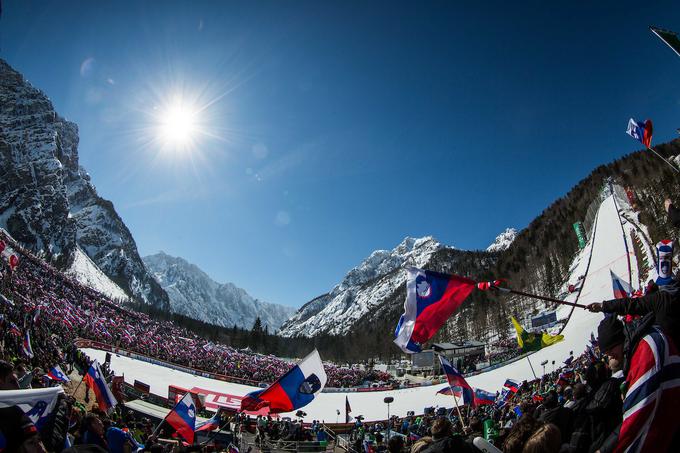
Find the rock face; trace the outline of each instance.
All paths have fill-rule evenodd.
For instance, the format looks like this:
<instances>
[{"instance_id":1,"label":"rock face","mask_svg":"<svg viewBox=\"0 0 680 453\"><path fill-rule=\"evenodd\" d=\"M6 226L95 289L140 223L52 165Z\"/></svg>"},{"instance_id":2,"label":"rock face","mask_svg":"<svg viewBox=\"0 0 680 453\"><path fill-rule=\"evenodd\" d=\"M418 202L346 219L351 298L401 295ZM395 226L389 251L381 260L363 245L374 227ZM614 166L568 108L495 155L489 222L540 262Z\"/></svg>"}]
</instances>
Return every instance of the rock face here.
<instances>
[{"instance_id":1,"label":"rock face","mask_svg":"<svg viewBox=\"0 0 680 453\"><path fill-rule=\"evenodd\" d=\"M515 228L508 228L495 238L495 240L485 251L492 252L500 252L506 250L514 241L517 236L518 232Z\"/></svg>"},{"instance_id":2,"label":"rock face","mask_svg":"<svg viewBox=\"0 0 680 453\"><path fill-rule=\"evenodd\" d=\"M0 171L4 177L0 181L0 224L17 240L36 253L42 254L60 268L66 270L72 266L78 246L111 280L129 295L148 304L167 309L169 302L167 295L147 271L140 257L134 240L110 201L99 197L86 171L78 162L78 130L77 125L60 117L45 94L33 87L4 61L0 59Z\"/></svg>"},{"instance_id":3,"label":"rock face","mask_svg":"<svg viewBox=\"0 0 680 453\"><path fill-rule=\"evenodd\" d=\"M403 270L404 265L412 265L418 267L425 267L436 252L446 247L442 245L433 238L429 236L418 239L408 237L392 250L379 250L374 252L358 266L348 272L344 279L328 293L314 299L303 306L282 326L281 336L314 336L322 334L343 335L348 333L358 321L374 313L405 283L406 274Z\"/></svg>"},{"instance_id":4,"label":"rock face","mask_svg":"<svg viewBox=\"0 0 680 453\"><path fill-rule=\"evenodd\" d=\"M257 316L272 334L295 312L295 308L263 302L250 296L247 292L231 283L220 284L212 279L201 269L183 259L160 253L142 258L145 264L156 280L168 294L172 311L199 320L227 327L237 326L248 329L252 328Z\"/></svg>"}]
</instances>

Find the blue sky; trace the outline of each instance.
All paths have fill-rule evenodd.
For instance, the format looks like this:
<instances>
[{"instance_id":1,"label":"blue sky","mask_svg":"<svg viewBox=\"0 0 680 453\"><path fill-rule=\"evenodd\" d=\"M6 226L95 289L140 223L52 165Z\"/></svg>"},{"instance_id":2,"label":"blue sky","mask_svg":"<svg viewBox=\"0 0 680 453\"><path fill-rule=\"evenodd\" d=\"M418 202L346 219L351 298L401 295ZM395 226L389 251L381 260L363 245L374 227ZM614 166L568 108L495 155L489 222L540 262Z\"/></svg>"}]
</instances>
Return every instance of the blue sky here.
<instances>
[{"instance_id":1,"label":"blue sky","mask_svg":"<svg viewBox=\"0 0 680 453\"><path fill-rule=\"evenodd\" d=\"M624 132L629 117L655 120L655 142L671 140L680 124L680 59L647 30L650 23L680 31L680 4L671 1L648 4L616 2L538 2L508 5L503 2L384 2L122 2L4 0L0 28L0 55L50 97L59 113L80 125L80 159L102 196L111 200L131 231L143 256L162 250L195 263L218 281L232 281L263 300L297 306L328 290L374 249L395 247L405 236L433 235L443 243L466 249L485 248L506 226L521 228L596 167L639 148ZM193 148L180 151L159 141L157 118L168 102L179 97L201 109Z\"/></svg>"}]
</instances>

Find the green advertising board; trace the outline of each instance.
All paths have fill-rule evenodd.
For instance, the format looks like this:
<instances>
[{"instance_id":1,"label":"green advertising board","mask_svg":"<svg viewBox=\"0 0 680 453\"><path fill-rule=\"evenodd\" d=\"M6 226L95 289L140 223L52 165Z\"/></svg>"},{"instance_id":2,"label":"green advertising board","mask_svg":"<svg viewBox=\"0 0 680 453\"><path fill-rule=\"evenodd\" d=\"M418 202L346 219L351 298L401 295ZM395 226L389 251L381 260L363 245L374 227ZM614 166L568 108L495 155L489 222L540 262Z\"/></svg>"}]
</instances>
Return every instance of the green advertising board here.
<instances>
[{"instance_id":1,"label":"green advertising board","mask_svg":"<svg viewBox=\"0 0 680 453\"><path fill-rule=\"evenodd\" d=\"M579 246L582 250L586 245L585 235L584 228L582 222L578 221L573 224L573 227L575 231L579 244Z\"/></svg>"}]
</instances>

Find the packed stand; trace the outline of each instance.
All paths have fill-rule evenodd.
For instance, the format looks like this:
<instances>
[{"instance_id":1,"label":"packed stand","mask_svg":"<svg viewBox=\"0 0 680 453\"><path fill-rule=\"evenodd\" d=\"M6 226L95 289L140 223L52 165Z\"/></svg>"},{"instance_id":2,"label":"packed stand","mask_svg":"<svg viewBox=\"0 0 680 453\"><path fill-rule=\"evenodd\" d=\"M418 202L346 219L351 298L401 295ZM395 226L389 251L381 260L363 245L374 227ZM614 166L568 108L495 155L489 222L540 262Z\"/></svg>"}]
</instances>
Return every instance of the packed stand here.
<instances>
[{"instance_id":1,"label":"packed stand","mask_svg":"<svg viewBox=\"0 0 680 453\"><path fill-rule=\"evenodd\" d=\"M30 331L35 357L27 360L33 365L45 368L57 363L65 350L77 337L98 341L147 356L180 365L248 381L254 384L264 382L269 384L294 365L271 355L263 355L209 342L169 321L154 320L145 314L127 309L62 274L28 253L19 253L20 264L12 273L4 263L5 268L0 286L0 314L3 318L2 333L10 351L21 351L20 345L26 330ZM340 367L330 363L325 363L329 387L354 387L368 382L387 381L391 377L387 374L375 371Z\"/></svg>"}]
</instances>

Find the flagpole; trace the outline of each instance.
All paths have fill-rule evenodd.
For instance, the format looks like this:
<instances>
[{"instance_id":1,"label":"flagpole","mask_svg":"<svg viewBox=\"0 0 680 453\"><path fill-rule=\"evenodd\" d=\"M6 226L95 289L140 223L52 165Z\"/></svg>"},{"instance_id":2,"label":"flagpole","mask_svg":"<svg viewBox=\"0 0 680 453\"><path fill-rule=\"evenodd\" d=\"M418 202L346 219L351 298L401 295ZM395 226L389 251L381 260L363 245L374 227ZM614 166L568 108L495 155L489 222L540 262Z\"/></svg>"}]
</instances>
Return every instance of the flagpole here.
<instances>
[{"instance_id":1,"label":"flagpole","mask_svg":"<svg viewBox=\"0 0 680 453\"><path fill-rule=\"evenodd\" d=\"M529 364L533 375L535 379L538 379L536 374L531 363L529 359L529 355L525 356Z\"/></svg>"},{"instance_id":2,"label":"flagpole","mask_svg":"<svg viewBox=\"0 0 680 453\"><path fill-rule=\"evenodd\" d=\"M569 302L554 298L528 293L521 291L495 286L490 287L502 292L509 293L542 300L576 307L585 309L589 308L585 305L579 304L577 303Z\"/></svg>"},{"instance_id":3,"label":"flagpole","mask_svg":"<svg viewBox=\"0 0 680 453\"><path fill-rule=\"evenodd\" d=\"M661 156L658 152L651 147L647 146L646 147L647 149L652 152L658 157L665 162L670 166L677 172L680 173L680 171L678 168L665 158Z\"/></svg>"},{"instance_id":4,"label":"flagpole","mask_svg":"<svg viewBox=\"0 0 680 453\"><path fill-rule=\"evenodd\" d=\"M454 402L459 416L461 424L464 427L462 428L466 428L464 420L458 404L457 402L457 398L454 391L450 384L449 383L449 387L452 393L453 399L454 397Z\"/></svg>"}]
</instances>

